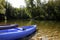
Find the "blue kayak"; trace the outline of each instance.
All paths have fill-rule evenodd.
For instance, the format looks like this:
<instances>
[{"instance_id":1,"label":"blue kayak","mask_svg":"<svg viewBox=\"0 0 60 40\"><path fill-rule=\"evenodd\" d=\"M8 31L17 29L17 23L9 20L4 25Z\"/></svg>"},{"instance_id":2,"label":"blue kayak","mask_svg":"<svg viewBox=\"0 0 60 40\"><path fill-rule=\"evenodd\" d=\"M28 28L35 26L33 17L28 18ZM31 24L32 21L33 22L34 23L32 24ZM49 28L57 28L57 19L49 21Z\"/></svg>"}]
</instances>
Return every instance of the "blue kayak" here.
<instances>
[{"instance_id":1,"label":"blue kayak","mask_svg":"<svg viewBox=\"0 0 60 40\"><path fill-rule=\"evenodd\" d=\"M18 27L18 24L11 24L7 25L0 25L0 29L6 29Z\"/></svg>"},{"instance_id":2,"label":"blue kayak","mask_svg":"<svg viewBox=\"0 0 60 40\"><path fill-rule=\"evenodd\" d=\"M0 30L0 40L14 40L20 38L22 38L28 36L28 35L34 33L32 32L36 31L36 25L33 25L29 26L23 26L19 28L17 28L19 27L10 29Z\"/></svg>"}]
</instances>

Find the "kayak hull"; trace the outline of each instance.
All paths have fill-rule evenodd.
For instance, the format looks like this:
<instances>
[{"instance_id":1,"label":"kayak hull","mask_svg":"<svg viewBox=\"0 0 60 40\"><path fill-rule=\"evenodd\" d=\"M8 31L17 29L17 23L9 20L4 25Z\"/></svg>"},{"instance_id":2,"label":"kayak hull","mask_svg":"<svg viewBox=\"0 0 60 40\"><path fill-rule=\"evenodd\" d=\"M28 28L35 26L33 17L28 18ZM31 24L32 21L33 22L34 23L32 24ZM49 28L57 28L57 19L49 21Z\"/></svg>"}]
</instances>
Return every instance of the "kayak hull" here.
<instances>
[{"instance_id":1,"label":"kayak hull","mask_svg":"<svg viewBox=\"0 0 60 40\"><path fill-rule=\"evenodd\" d=\"M4 33L3 34L1 29L0 33L0 40L3 40L1 39L6 40L14 40L20 38L22 38L28 36L28 35L34 33L32 32L36 31L36 25L33 25L29 26L24 26L20 28L9 29L8 32L4 32L8 30L3 30ZM23 29L24 29L24 30L23 31Z\"/></svg>"}]
</instances>

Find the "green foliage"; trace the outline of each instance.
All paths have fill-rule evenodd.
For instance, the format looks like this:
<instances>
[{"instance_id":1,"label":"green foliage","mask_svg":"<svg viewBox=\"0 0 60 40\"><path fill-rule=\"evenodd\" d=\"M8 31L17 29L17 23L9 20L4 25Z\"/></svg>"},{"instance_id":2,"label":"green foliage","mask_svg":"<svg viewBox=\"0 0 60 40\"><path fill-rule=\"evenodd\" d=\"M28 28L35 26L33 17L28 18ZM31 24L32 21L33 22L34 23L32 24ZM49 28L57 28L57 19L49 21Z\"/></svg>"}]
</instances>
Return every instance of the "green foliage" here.
<instances>
[{"instance_id":1,"label":"green foliage","mask_svg":"<svg viewBox=\"0 0 60 40\"><path fill-rule=\"evenodd\" d=\"M48 14L47 18L48 16L48 19L52 19L55 20L53 19L59 20L60 18L60 4L59 6L60 2L59 0L58 1L54 1L52 0L48 2L45 6L46 6L45 10Z\"/></svg>"},{"instance_id":2,"label":"green foliage","mask_svg":"<svg viewBox=\"0 0 60 40\"><path fill-rule=\"evenodd\" d=\"M1 0L0 3L0 14L4 14L4 12L7 18L8 19L12 19L10 18L17 19L36 19L43 20L41 19L46 20L59 20L60 18L60 0L54 0L56 1L52 0L49 0L47 4L46 1L42 3L41 4L41 0L25 0L26 4L27 7L21 8L16 8L12 7L10 3L6 2L3 0ZM5 11L6 8L6 13Z\"/></svg>"},{"instance_id":3,"label":"green foliage","mask_svg":"<svg viewBox=\"0 0 60 40\"><path fill-rule=\"evenodd\" d=\"M49 0L48 3L41 3L41 1L40 0L36 0L37 3L34 3L36 4L32 3L35 1L33 0L28 0L30 1L26 1L27 7L27 9L34 20L35 19L37 18L38 19L42 19L55 20L59 20L60 18L60 6L59 3L60 5L60 0L54 0L56 1L52 0ZM35 5L37 4L37 6Z\"/></svg>"},{"instance_id":4,"label":"green foliage","mask_svg":"<svg viewBox=\"0 0 60 40\"><path fill-rule=\"evenodd\" d=\"M6 3L5 5L5 0L0 0L0 14L5 14L5 7Z\"/></svg>"}]
</instances>

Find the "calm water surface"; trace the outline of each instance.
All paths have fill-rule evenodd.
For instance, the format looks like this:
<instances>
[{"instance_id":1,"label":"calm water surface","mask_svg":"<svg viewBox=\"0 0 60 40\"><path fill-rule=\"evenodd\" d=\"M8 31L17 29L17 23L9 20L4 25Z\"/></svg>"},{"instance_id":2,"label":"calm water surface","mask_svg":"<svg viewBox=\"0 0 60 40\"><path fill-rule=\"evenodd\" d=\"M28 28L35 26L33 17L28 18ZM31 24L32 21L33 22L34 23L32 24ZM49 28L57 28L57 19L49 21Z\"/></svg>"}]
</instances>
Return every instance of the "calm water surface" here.
<instances>
[{"instance_id":1,"label":"calm water surface","mask_svg":"<svg viewBox=\"0 0 60 40\"><path fill-rule=\"evenodd\" d=\"M0 24L19 24L19 26L25 26L32 25L36 24L37 25L37 29L36 33L24 38L18 40L60 40L60 22L54 21L43 21L31 20L7 20L9 21L5 20L3 21L1 21Z\"/></svg>"}]
</instances>

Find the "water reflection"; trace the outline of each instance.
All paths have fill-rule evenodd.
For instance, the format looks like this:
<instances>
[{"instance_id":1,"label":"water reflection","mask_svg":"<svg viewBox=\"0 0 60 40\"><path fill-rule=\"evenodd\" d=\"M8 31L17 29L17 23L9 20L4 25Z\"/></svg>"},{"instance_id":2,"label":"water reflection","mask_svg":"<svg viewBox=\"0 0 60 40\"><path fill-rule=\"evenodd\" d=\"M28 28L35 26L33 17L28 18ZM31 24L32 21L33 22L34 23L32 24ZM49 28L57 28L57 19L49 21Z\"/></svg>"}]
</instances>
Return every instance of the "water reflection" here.
<instances>
[{"instance_id":1,"label":"water reflection","mask_svg":"<svg viewBox=\"0 0 60 40\"><path fill-rule=\"evenodd\" d=\"M60 40L60 22L54 21L43 21L31 20L8 20L6 21L7 20L0 22L0 24L19 24L19 26L34 25L35 23L37 26L38 31L36 33L34 36L30 36L26 38L30 40L43 40L41 39L43 35L44 38L45 36L49 39L47 40ZM25 40L26 40L26 39L22 39ZM19 40L20 40L20 39L19 38Z\"/></svg>"}]
</instances>

